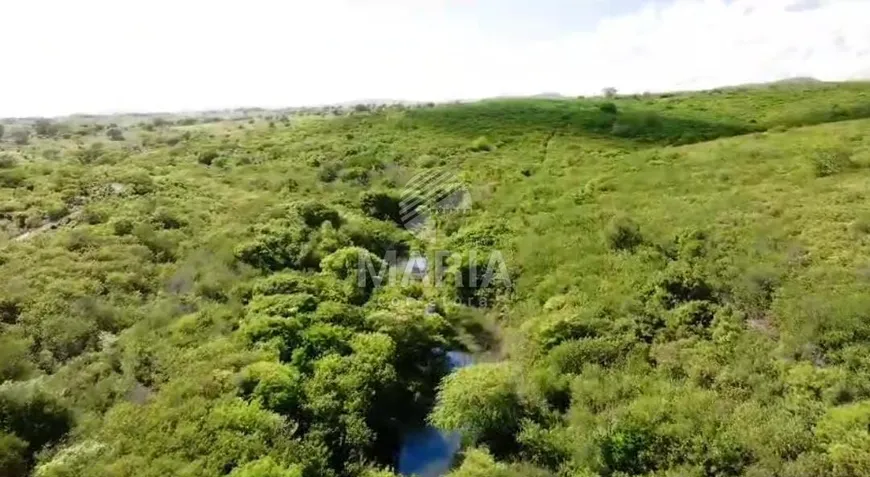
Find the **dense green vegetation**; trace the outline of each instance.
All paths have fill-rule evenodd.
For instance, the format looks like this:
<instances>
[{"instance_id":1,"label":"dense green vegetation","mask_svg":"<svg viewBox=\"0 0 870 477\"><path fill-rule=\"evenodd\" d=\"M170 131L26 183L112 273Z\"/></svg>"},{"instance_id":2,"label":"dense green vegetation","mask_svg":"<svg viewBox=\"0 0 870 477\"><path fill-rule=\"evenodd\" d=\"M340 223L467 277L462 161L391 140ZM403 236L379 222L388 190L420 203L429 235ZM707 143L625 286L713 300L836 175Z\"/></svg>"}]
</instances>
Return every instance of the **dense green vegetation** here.
<instances>
[{"instance_id":1,"label":"dense green vegetation","mask_svg":"<svg viewBox=\"0 0 870 477\"><path fill-rule=\"evenodd\" d=\"M2 476L378 476L392 476L402 435L426 422L463 433L464 450L451 476L797 476L870 474L870 140L870 86L865 83L778 86L668 95L567 100L496 100L454 105L375 108L218 120L148 118L6 121L0 147L0 460ZM471 210L450 213L425 202L427 225L414 233L402 227L401 192L410 177L432 168L454 172L473 198ZM448 250L448 279L440 285L381 277L360 287L360 260L382 271L387 253L433 255ZM503 255L508 274L493 282L471 279L471 269L495 250ZM481 362L448 375L445 350L469 349Z\"/></svg>"}]
</instances>

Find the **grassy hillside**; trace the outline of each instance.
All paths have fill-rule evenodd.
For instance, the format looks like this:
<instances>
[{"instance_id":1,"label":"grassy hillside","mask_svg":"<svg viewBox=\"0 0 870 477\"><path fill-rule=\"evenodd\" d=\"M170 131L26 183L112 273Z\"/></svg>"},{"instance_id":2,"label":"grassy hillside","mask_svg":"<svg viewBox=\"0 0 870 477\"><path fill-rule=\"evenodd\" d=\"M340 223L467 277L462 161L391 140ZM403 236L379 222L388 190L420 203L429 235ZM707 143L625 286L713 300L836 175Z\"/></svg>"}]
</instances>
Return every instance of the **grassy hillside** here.
<instances>
[{"instance_id":1,"label":"grassy hillside","mask_svg":"<svg viewBox=\"0 0 870 477\"><path fill-rule=\"evenodd\" d=\"M0 476L391 476L403 434L427 422L463 433L464 451L452 476L733 475L864 475L870 473L870 201L870 84L785 85L670 95L568 100L496 100L460 105L381 108L217 120L63 121L5 121L0 155ZM403 227L400 199L407 184L421 173L450 174L468 191L470 210L446 211L427 199L419 207L429 219L422 231ZM439 285L395 280L359 286L360 258L376 264L392 250L402 257L449 252L447 280ZM482 362L448 375L446 349L471 350ZM469 275L497 251L507 271L488 283Z\"/></svg>"}]
</instances>

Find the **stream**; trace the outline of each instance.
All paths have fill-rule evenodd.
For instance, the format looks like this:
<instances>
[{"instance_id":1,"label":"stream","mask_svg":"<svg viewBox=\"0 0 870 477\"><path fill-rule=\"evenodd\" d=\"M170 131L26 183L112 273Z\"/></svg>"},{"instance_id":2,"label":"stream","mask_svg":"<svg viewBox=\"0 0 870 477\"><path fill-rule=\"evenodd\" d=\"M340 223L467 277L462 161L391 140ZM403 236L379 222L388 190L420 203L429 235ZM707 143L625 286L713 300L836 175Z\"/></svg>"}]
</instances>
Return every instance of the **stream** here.
<instances>
[{"instance_id":1,"label":"stream","mask_svg":"<svg viewBox=\"0 0 870 477\"><path fill-rule=\"evenodd\" d=\"M430 426L408 433L403 439L398 461L398 471L401 475L423 477L439 477L444 475L450 470L455 457L461 446L461 438L458 432L444 432ZM472 356L467 353L455 351L447 352L451 371L467 366L472 364Z\"/></svg>"}]
</instances>

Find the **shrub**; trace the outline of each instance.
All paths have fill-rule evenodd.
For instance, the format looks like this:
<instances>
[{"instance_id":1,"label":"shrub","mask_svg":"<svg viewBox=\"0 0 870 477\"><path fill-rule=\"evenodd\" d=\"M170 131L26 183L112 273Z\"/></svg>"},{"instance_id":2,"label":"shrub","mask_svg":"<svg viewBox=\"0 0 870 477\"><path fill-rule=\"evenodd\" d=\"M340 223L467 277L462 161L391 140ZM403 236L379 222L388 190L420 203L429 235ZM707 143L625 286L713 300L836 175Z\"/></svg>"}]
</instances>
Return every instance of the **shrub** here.
<instances>
[{"instance_id":1,"label":"shrub","mask_svg":"<svg viewBox=\"0 0 870 477\"><path fill-rule=\"evenodd\" d=\"M49 120L41 119L36 121L34 125L34 130L37 135L41 137L53 137L59 132L59 128L56 124Z\"/></svg>"},{"instance_id":2,"label":"shrub","mask_svg":"<svg viewBox=\"0 0 870 477\"><path fill-rule=\"evenodd\" d=\"M16 169L14 170L0 170L0 188L16 188L24 186L27 184L26 177L22 171Z\"/></svg>"},{"instance_id":3,"label":"shrub","mask_svg":"<svg viewBox=\"0 0 870 477\"><path fill-rule=\"evenodd\" d=\"M11 138L12 136L13 142L17 145L25 145L29 144L30 134L27 130L23 129L18 129L12 133Z\"/></svg>"},{"instance_id":4,"label":"shrub","mask_svg":"<svg viewBox=\"0 0 870 477\"><path fill-rule=\"evenodd\" d=\"M836 174L852 168L854 165L850 151L840 148L830 148L816 151L809 157L816 177L824 177Z\"/></svg>"},{"instance_id":5,"label":"shrub","mask_svg":"<svg viewBox=\"0 0 870 477\"><path fill-rule=\"evenodd\" d=\"M367 191L362 194L360 201L360 207L366 215L381 220L389 220L394 222L399 225L403 225L400 201L402 200L397 196L388 192L376 191Z\"/></svg>"},{"instance_id":6,"label":"shrub","mask_svg":"<svg viewBox=\"0 0 870 477\"><path fill-rule=\"evenodd\" d=\"M175 260L178 247L178 243L177 236L174 236L154 230L149 224L141 224L133 229L133 233L137 238L139 242L151 251L153 261L157 263L167 263Z\"/></svg>"},{"instance_id":7,"label":"shrub","mask_svg":"<svg viewBox=\"0 0 870 477\"><path fill-rule=\"evenodd\" d=\"M496 461L486 449L473 448L466 451L461 465L449 474L448 477L509 477L518 475L511 472L507 465Z\"/></svg>"},{"instance_id":8,"label":"shrub","mask_svg":"<svg viewBox=\"0 0 870 477\"><path fill-rule=\"evenodd\" d=\"M370 178L370 172L368 169L361 167L349 167L349 168L342 170L339 174L340 179L344 182L351 183L355 183L361 185L368 185Z\"/></svg>"},{"instance_id":9,"label":"shrub","mask_svg":"<svg viewBox=\"0 0 870 477\"><path fill-rule=\"evenodd\" d=\"M42 151L42 157L47 160L51 161L58 160L61 155L61 150L54 148L49 148L51 149L46 149Z\"/></svg>"},{"instance_id":10,"label":"shrub","mask_svg":"<svg viewBox=\"0 0 870 477\"><path fill-rule=\"evenodd\" d=\"M69 215L70 211L66 205L62 204L57 204L47 209L47 216L50 221L57 221Z\"/></svg>"},{"instance_id":11,"label":"shrub","mask_svg":"<svg viewBox=\"0 0 870 477\"><path fill-rule=\"evenodd\" d=\"M629 218L620 216L612 220L609 224L605 232L605 238L607 245L611 250L620 251L632 251L645 241L638 224Z\"/></svg>"},{"instance_id":12,"label":"shrub","mask_svg":"<svg viewBox=\"0 0 870 477\"><path fill-rule=\"evenodd\" d=\"M694 335L706 337L708 329L711 325L718 309L718 306L708 301L688 301L679 305L668 313L667 320L667 325L672 335L676 338L685 338Z\"/></svg>"},{"instance_id":13,"label":"shrub","mask_svg":"<svg viewBox=\"0 0 870 477\"><path fill-rule=\"evenodd\" d=\"M494 252L493 254L477 253L473 250L455 257L448 271L447 281L454 287L457 299L466 304L481 307L488 307L494 299L509 293L512 289L511 278L501 255Z\"/></svg>"},{"instance_id":14,"label":"shrub","mask_svg":"<svg viewBox=\"0 0 870 477\"><path fill-rule=\"evenodd\" d=\"M340 168L337 164L331 163L327 163L320 166L318 173L318 177L320 181L327 183L333 182L337 179Z\"/></svg>"},{"instance_id":15,"label":"shrub","mask_svg":"<svg viewBox=\"0 0 870 477\"><path fill-rule=\"evenodd\" d=\"M705 301L716 302L716 290L703 274L696 268L684 262L672 262L667 268L652 280L652 284L649 294L653 300L668 309L672 309L683 303L695 301Z\"/></svg>"},{"instance_id":16,"label":"shrub","mask_svg":"<svg viewBox=\"0 0 870 477\"><path fill-rule=\"evenodd\" d=\"M200 153L197 157L197 162L203 165L209 166L217 159L219 155L217 151L211 150L212 151L207 151Z\"/></svg>"},{"instance_id":17,"label":"shrub","mask_svg":"<svg viewBox=\"0 0 870 477\"><path fill-rule=\"evenodd\" d=\"M107 130L106 134L109 139L113 141L122 141L125 139L122 131L118 127L114 127Z\"/></svg>"},{"instance_id":18,"label":"shrub","mask_svg":"<svg viewBox=\"0 0 870 477\"><path fill-rule=\"evenodd\" d=\"M595 364L605 366L610 366L626 355L626 351L632 347L630 342L616 338L592 338L564 342L553 348L549 353L547 359L560 373L580 374L584 365Z\"/></svg>"},{"instance_id":19,"label":"shrub","mask_svg":"<svg viewBox=\"0 0 870 477\"><path fill-rule=\"evenodd\" d=\"M16 166L18 162L17 158L11 154L0 154L0 169L8 169L12 168Z\"/></svg>"},{"instance_id":20,"label":"shrub","mask_svg":"<svg viewBox=\"0 0 870 477\"><path fill-rule=\"evenodd\" d=\"M251 344L271 342L277 342L285 350L291 350L297 347L301 340L301 334L303 327L300 321L278 316L267 316L257 315L247 319L241 326L239 331L241 335L247 342Z\"/></svg>"},{"instance_id":21,"label":"shrub","mask_svg":"<svg viewBox=\"0 0 870 477\"><path fill-rule=\"evenodd\" d=\"M100 142L96 142L87 147L78 149L75 154L79 162L84 165L92 164L100 159L104 153L104 145Z\"/></svg>"},{"instance_id":22,"label":"shrub","mask_svg":"<svg viewBox=\"0 0 870 477\"><path fill-rule=\"evenodd\" d=\"M234 253L237 260L259 269L272 271L276 271L288 268L299 268L302 264L303 250L308 238L306 232L295 223L285 220L274 220L258 227L254 238L237 246Z\"/></svg>"},{"instance_id":23,"label":"shrub","mask_svg":"<svg viewBox=\"0 0 870 477\"><path fill-rule=\"evenodd\" d=\"M310 200L295 203L294 208L305 224L310 227L314 228L318 228L325 222L330 222L334 228L340 227L342 223L342 219L336 210L317 201Z\"/></svg>"},{"instance_id":24,"label":"shrub","mask_svg":"<svg viewBox=\"0 0 870 477\"><path fill-rule=\"evenodd\" d=\"M354 220L344 225L341 230L346 234L354 245L361 247L380 257L384 256L391 251L401 255L406 254L410 247L408 242L410 238L409 234L396 227L391 223L369 219L365 220Z\"/></svg>"},{"instance_id":25,"label":"shrub","mask_svg":"<svg viewBox=\"0 0 870 477\"><path fill-rule=\"evenodd\" d=\"M171 210L164 208L159 208L152 214L151 221L163 229L178 229L185 226L186 222Z\"/></svg>"},{"instance_id":26,"label":"shrub","mask_svg":"<svg viewBox=\"0 0 870 477\"><path fill-rule=\"evenodd\" d=\"M0 124L0 139L1 141L5 133L5 126L2 124Z\"/></svg>"},{"instance_id":27,"label":"shrub","mask_svg":"<svg viewBox=\"0 0 870 477\"><path fill-rule=\"evenodd\" d=\"M476 152L485 151L491 151L495 149L494 143L493 145L488 138L482 136L477 138L470 144L469 149Z\"/></svg>"},{"instance_id":28,"label":"shrub","mask_svg":"<svg viewBox=\"0 0 870 477\"><path fill-rule=\"evenodd\" d=\"M618 113L618 109L615 103L611 102L605 102L599 105L599 110L604 113L611 114L616 114Z\"/></svg>"},{"instance_id":29,"label":"shrub","mask_svg":"<svg viewBox=\"0 0 870 477\"><path fill-rule=\"evenodd\" d=\"M513 370L508 363L486 363L463 368L445 378L438 393L435 407L430 417L433 424L441 429L461 432L468 442L487 444L494 452L503 451L511 446L514 432L518 429L524 413L523 406L517 391L516 380Z\"/></svg>"},{"instance_id":30,"label":"shrub","mask_svg":"<svg viewBox=\"0 0 870 477\"><path fill-rule=\"evenodd\" d=\"M370 263L374 266L376 272L385 268L385 263L383 260L364 249L357 247L346 247L324 258L321 264L321 268L326 272L332 274L342 280L353 280L355 283L359 281L361 274L367 273L367 264Z\"/></svg>"},{"instance_id":31,"label":"shrub","mask_svg":"<svg viewBox=\"0 0 870 477\"><path fill-rule=\"evenodd\" d=\"M296 411L302 398L301 379L300 373L294 368L274 362L263 361L250 365L242 371L240 388L243 395L260 401L265 408L285 415L289 415Z\"/></svg>"},{"instance_id":32,"label":"shrub","mask_svg":"<svg viewBox=\"0 0 870 477\"><path fill-rule=\"evenodd\" d=\"M870 216L861 216L851 223L849 227L853 234L860 236L870 234Z\"/></svg>"},{"instance_id":33,"label":"shrub","mask_svg":"<svg viewBox=\"0 0 870 477\"><path fill-rule=\"evenodd\" d=\"M60 440L72 427L72 414L56 400L41 389L38 382L27 382L25 383L7 383L0 386L0 428L12 433L28 444L29 453L33 453L41 449L46 444Z\"/></svg>"},{"instance_id":34,"label":"shrub","mask_svg":"<svg viewBox=\"0 0 870 477\"><path fill-rule=\"evenodd\" d=\"M317 288L314 282L306 274L293 271L272 274L257 281L252 286L251 291L253 294L266 296L273 295L283 295L299 293L306 293L317 294Z\"/></svg>"},{"instance_id":35,"label":"shrub","mask_svg":"<svg viewBox=\"0 0 870 477\"><path fill-rule=\"evenodd\" d=\"M27 470L29 457L27 451L28 444L24 441L13 434L7 433L0 430L0 475L12 477L23 477L28 475Z\"/></svg>"},{"instance_id":36,"label":"shrub","mask_svg":"<svg viewBox=\"0 0 870 477\"><path fill-rule=\"evenodd\" d=\"M156 185L154 179L147 172L143 171L141 172L137 172L125 178L124 182L126 182L131 188L133 193L137 195L144 195L155 191Z\"/></svg>"},{"instance_id":37,"label":"shrub","mask_svg":"<svg viewBox=\"0 0 870 477\"><path fill-rule=\"evenodd\" d=\"M289 467L282 466L271 457L267 456L258 460L250 462L234 469L229 475L231 477L303 477L303 472L296 464Z\"/></svg>"},{"instance_id":38,"label":"shrub","mask_svg":"<svg viewBox=\"0 0 870 477\"><path fill-rule=\"evenodd\" d=\"M295 316L301 313L307 313L316 310L318 303L317 298L308 293L293 293L295 294L279 295L257 296L248 304L248 312L252 314L259 314L272 316L291 317Z\"/></svg>"}]
</instances>

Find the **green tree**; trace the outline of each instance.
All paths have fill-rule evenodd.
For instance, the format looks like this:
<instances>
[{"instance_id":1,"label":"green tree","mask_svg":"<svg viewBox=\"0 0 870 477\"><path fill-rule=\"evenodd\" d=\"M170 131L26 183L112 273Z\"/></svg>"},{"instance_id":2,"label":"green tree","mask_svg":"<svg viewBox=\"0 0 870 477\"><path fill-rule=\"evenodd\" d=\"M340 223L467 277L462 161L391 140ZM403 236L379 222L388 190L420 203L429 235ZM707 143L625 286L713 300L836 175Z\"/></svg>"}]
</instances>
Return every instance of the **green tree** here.
<instances>
[{"instance_id":1,"label":"green tree","mask_svg":"<svg viewBox=\"0 0 870 477\"><path fill-rule=\"evenodd\" d=\"M248 463L243 466L237 468L230 473L230 477L303 477L302 469L296 466L285 467L279 464L271 457L268 456L261 459Z\"/></svg>"},{"instance_id":2,"label":"green tree","mask_svg":"<svg viewBox=\"0 0 870 477\"><path fill-rule=\"evenodd\" d=\"M17 129L11 133L11 138L12 136L13 142L17 145L25 145L29 144L30 134L26 129Z\"/></svg>"},{"instance_id":3,"label":"green tree","mask_svg":"<svg viewBox=\"0 0 870 477\"><path fill-rule=\"evenodd\" d=\"M13 434L0 431L0 475L8 477L26 477L27 471L29 457L27 453L28 443Z\"/></svg>"},{"instance_id":4,"label":"green tree","mask_svg":"<svg viewBox=\"0 0 870 477\"><path fill-rule=\"evenodd\" d=\"M508 363L483 363L458 370L445 379L439 390L435 407L430 417L432 423L441 429L461 432L466 441L486 445L499 455L510 450L514 443L514 435L517 431L524 413L524 408L517 389L517 380L514 368Z\"/></svg>"},{"instance_id":5,"label":"green tree","mask_svg":"<svg viewBox=\"0 0 870 477\"><path fill-rule=\"evenodd\" d=\"M113 141L123 141L125 138L123 133L120 128L114 127L107 129L106 134L109 139Z\"/></svg>"},{"instance_id":6,"label":"green tree","mask_svg":"<svg viewBox=\"0 0 870 477\"><path fill-rule=\"evenodd\" d=\"M5 437L2 445L6 447L0 453L21 452L21 443L26 443L26 455L29 462L31 456L42 449L45 445L59 441L71 428L73 424L72 414L53 397L44 391L39 381L29 382L8 382L0 386L0 435L4 431L15 438ZM14 461L14 456L4 458L9 462Z\"/></svg>"},{"instance_id":7,"label":"green tree","mask_svg":"<svg viewBox=\"0 0 870 477\"><path fill-rule=\"evenodd\" d=\"M57 124L47 119L40 119L35 122L34 126L34 130L37 136L48 138L54 137L59 132L59 128Z\"/></svg>"}]
</instances>

